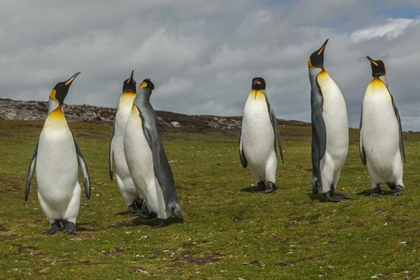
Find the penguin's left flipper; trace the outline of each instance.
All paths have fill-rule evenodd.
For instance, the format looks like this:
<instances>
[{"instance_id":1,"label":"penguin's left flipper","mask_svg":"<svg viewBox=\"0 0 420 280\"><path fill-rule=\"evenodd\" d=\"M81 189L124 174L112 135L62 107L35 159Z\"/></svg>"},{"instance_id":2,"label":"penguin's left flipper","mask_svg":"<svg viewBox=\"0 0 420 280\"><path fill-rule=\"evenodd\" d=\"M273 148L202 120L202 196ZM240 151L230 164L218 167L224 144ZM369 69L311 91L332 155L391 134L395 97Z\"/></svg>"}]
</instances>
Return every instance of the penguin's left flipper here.
<instances>
[{"instance_id":1,"label":"penguin's left flipper","mask_svg":"<svg viewBox=\"0 0 420 280\"><path fill-rule=\"evenodd\" d=\"M313 172L313 176L311 184L313 189L314 194L318 193L318 189L322 186L321 165L321 160L324 156L326 151L326 128L324 120L322 114L322 108L319 106L314 106L312 109L313 113L312 114L312 158Z\"/></svg>"},{"instance_id":2,"label":"penguin's left flipper","mask_svg":"<svg viewBox=\"0 0 420 280\"><path fill-rule=\"evenodd\" d=\"M363 164L366 165L366 156L365 151L363 147L363 145L362 138L363 140L362 128L363 110L363 106L362 106L360 123L359 128L359 149L360 157L362 161Z\"/></svg>"},{"instance_id":3,"label":"penguin's left flipper","mask_svg":"<svg viewBox=\"0 0 420 280\"><path fill-rule=\"evenodd\" d=\"M404 162L406 161L405 154L403 133L401 124L401 120L400 118L398 109L395 104L393 97L390 92L393 108L398 122L399 128L399 146L402 159Z\"/></svg>"},{"instance_id":4,"label":"penguin's left flipper","mask_svg":"<svg viewBox=\"0 0 420 280\"><path fill-rule=\"evenodd\" d=\"M240 160L243 167L246 168L247 166L247 160L243 151L242 144L242 138L240 135L239 151Z\"/></svg>"},{"instance_id":5,"label":"penguin's left flipper","mask_svg":"<svg viewBox=\"0 0 420 280\"><path fill-rule=\"evenodd\" d=\"M284 159L283 154L280 137L280 134L276 117L272 108L268 102L268 99L267 102L269 109L269 113L270 119L274 132L275 135L274 148L276 152L276 141L277 141L282 162L284 163Z\"/></svg>"},{"instance_id":6,"label":"penguin's left flipper","mask_svg":"<svg viewBox=\"0 0 420 280\"><path fill-rule=\"evenodd\" d=\"M111 181L113 180L113 143L115 131L115 122L114 125L113 124L111 135L109 149L109 173Z\"/></svg>"},{"instance_id":7,"label":"penguin's left flipper","mask_svg":"<svg viewBox=\"0 0 420 280\"><path fill-rule=\"evenodd\" d=\"M29 196L30 188L31 181L35 170L36 162L37 155L38 143L37 143L33 154L28 168L28 173L26 182L25 193L25 201L27 201Z\"/></svg>"},{"instance_id":8,"label":"penguin's left flipper","mask_svg":"<svg viewBox=\"0 0 420 280\"><path fill-rule=\"evenodd\" d=\"M78 162L82 172L84 179L85 193L87 198L89 199L91 194L90 178L89 175L88 168L82 153L78 145L74 136L73 134L74 145L75 144Z\"/></svg>"}]
</instances>

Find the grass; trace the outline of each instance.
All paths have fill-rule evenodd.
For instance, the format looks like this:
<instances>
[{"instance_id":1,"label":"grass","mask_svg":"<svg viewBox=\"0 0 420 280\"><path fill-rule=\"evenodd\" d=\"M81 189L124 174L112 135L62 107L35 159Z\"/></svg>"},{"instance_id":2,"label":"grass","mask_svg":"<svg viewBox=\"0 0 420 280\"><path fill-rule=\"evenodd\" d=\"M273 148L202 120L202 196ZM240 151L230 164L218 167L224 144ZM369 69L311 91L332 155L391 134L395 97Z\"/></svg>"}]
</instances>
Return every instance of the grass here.
<instances>
[{"instance_id":1,"label":"grass","mask_svg":"<svg viewBox=\"0 0 420 280\"><path fill-rule=\"evenodd\" d=\"M418 172L420 147L420 133L406 133L405 194L399 198L387 195L376 198L369 197L370 185L366 167L362 165L358 155L357 130L351 130L349 153L337 190L352 197L342 204L324 203L321 196L311 196L310 127L281 127L285 164L279 163L277 178L278 192L270 195L252 193L250 186L253 181L249 170L241 167L237 152L238 140L237 135L209 134L163 134L163 140L173 171L185 222L180 224L172 216L170 226L149 231L150 221L126 216L126 208L115 181L109 181L107 165L108 144L111 127L84 123L69 123L88 162L93 189L90 201L83 196L77 223L78 234L74 236L60 233L52 236L42 235L50 226L39 205L36 193L37 186L34 178L28 202L24 203L24 186L28 165L43 122L0 120L0 279L131 279L135 278L172 279L309 279L420 279L420 228L418 224L420 217L420 176Z\"/></svg>"}]
</instances>

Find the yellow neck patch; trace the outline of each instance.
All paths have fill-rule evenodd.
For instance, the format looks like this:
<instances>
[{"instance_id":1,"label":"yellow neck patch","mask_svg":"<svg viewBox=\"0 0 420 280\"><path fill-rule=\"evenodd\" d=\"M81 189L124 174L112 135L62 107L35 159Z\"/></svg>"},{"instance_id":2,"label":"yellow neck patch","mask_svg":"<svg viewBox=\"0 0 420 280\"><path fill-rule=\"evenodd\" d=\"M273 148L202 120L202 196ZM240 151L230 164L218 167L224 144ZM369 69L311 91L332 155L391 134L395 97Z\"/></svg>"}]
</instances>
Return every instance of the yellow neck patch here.
<instances>
[{"instance_id":1,"label":"yellow neck patch","mask_svg":"<svg viewBox=\"0 0 420 280\"><path fill-rule=\"evenodd\" d=\"M60 105L49 114L48 118L57 119L64 119L64 115L62 109L62 105Z\"/></svg>"},{"instance_id":2,"label":"yellow neck patch","mask_svg":"<svg viewBox=\"0 0 420 280\"><path fill-rule=\"evenodd\" d=\"M249 99L250 100L265 100L265 96L263 91L259 90L251 90L249 94L248 100Z\"/></svg>"}]
</instances>

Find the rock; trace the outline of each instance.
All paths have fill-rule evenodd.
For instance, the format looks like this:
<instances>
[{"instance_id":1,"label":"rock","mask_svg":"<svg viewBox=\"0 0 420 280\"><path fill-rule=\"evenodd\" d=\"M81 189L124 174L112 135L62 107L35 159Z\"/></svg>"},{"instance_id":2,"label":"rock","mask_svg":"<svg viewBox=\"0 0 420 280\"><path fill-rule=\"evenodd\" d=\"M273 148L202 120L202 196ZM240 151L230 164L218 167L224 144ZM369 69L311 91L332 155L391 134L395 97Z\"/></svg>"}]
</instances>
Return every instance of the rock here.
<instances>
[{"instance_id":1,"label":"rock","mask_svg":"<svg viewBox=\"0 0 420 280\"><path fill-rule=\"evenodd\" d=\"M156 111L159 127L162 132L209 132L238 133L241 128L242 117L238 116L229 117L205 115L187 115L164 111ZM39 101L19 101L0 98L0 120L45 120L48 110L48 103ZM117 109L83 104L84 105L71 105L67 104L62 107L66 117L69 122L85 122L98 123L108 125L112 125L114 121ZM309 125L308 123L278 119L278 125Z\"/></svg>"}]
</instances>

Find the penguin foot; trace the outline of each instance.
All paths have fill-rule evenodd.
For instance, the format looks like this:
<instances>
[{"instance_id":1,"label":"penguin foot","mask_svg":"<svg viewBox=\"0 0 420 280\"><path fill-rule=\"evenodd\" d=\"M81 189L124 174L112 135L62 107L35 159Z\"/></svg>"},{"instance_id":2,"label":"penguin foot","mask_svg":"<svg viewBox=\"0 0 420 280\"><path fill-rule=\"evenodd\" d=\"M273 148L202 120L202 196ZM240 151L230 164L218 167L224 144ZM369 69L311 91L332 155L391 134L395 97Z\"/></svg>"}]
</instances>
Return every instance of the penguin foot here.
<instances>
[{"instance_id":1,"label":"penguin foot","mask_svg":"<svg viewBox=\"0 0 420 280\"><path fill-rule=\"evenodd\" d=\"M257 187L253 192L264 192L266 189L265 183L263 181L259 181L261 182L258 182Z\"/></svg>"},{"instance_id":2,"label":"penguin foot","mask_svg":"<svg viewBox=\"0 0 420 280\"><path fill-rule=\"evenodd\" d=\"M146 201L143 200L142 203L142 205L137 208L141 210L136 214L139 216L146 219L152 219L157 217L157 214L152 211L150 211L146 202Z\"/></svg>"},{"instance_id":3,"label":"penguin foot","mask_svg":"<svg viewBox=\"0 0 420 280\"><path fill-rule=\"evenodd\" d=\"M44 234L49 236L62 231L61 225L59 220L55 220L51 227L52 228L44 233Z\"/></svg>"},{"instance_id":4,"label":"penguin foot","mask_svg":"<svg viewBox=\"0 0 420 280\"><path fill-rule=\"evenodd\" d=\"M146 213L142 212L137 213L137 215L145 219L152 219L157 217L157 214L151 211Z\"/></svg>"},{"instance_id":5,"label":"penguin foot","mask_svg":"<svg viewBox=\"0 0 420 280\"><path fill-rule=\"evenodd\" d=\"M346 195L338 195L333 193L332 194L330 190L329 192L323 194L326 202L342 202L346 199L348 199L350 198Z\"/></svg>"},{"instance_id":6,"label":"penguin foot","mask_svg":"<svg viewBox=\"0 0 420 280\"><path fill-rule=\"evenodd\" d=\"M133 203L132 204L128 206L128 210L127 215L130 216L135 216L139 215L138 211L137 210L137 205L135 202Z\"/></svg>"},{"instance_id":7,"label":"penguin foot","mask_svg":"<svg viewBox=\"0 0 420 280\"><path fill-rule=\"evenodd\" d=\"M276 187L276 185L272 182L269 181L267 184L266 189L265 188L264 193L275 193Z\"/></svg>"},{"instance_id":8,"label":"penguin foot","mask_svg":"<svg viewBox=\"0 0 420 280\"><path fill-rule=\"evenodd\" d=\"M402 187L398 185L397 184L393 190L394 191L393 196L401 196L403 193L403 187Z\"/></svg>"},{"instance_id":9,"label":"penguin foot","mask_svg":"<svg viewBox=\"0 0 420 280\"><path fill-rule=\"evenodd\" d=\"M373 197L376 197L382 195L383 192L382 191L379 185L377 186L375 186L372 190L372 194L369 196Z\"/></svg>"},{"instance_id":10,"label":"penguin foot","mask_svg":"<svg viewBox=\"0 0 420 280\"><path fill-rule=\"evenodd\" d=\"M148 229L154 229L164 227L168 225L167 221L163 219L157 219L157 222Z\"/></svg>"},{"instance_id":11,"label":"penguin foot","mask_svg":"<svg viewBox=\"0 0 420 280\"><path fill-rule=\"evenodd\" d=\"M74 223L66 221L63 220L64 229L63 232L66 232L70 234L76 234L76 227Z\"/></svg>"}]
</instances>

